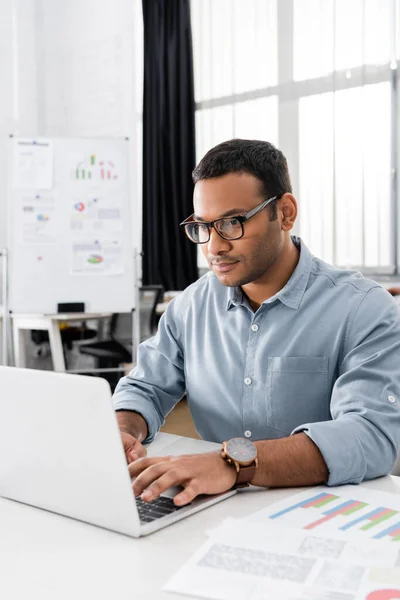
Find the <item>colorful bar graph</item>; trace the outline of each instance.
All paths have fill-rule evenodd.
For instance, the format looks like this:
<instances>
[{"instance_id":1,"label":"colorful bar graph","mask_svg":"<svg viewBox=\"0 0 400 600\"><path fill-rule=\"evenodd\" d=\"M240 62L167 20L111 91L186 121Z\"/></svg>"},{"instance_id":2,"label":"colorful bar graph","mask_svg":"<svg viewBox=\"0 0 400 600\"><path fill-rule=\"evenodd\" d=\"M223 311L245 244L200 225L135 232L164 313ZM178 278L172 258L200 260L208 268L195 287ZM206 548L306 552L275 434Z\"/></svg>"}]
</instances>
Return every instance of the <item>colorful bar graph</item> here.
<instances>
[{"instance_id":1,"label":"colorful bar graph","mask_svg":"<svg viewBox=\"0 0 400 600\"><path fill-rule=\"evenodd\" d=\"M390 535L393 539L393 541L397 541L400 540L400 527L397 529L390 533Z\"/></svg>"},{"instance_id":2,"label":"colorful bar graph","mask_svg":"<svg viewBox=\"0 0 400 600\"><path fill-rule=\"evenodd\" d=\"M344 532L353 528L360 532L367 532L371 531L371 535L366 534L371 539L380 539L385 538L391 541L400 542L400 508L394 509L383 506L372 506L367 502L356 500L325 492L321 492L309 497L305 494L301 495L297 502L289 506L277 508L275 513L269 515L269 519L278 519L282 517L284 523L286 514L291 515L287 522L293 526L297 521L297 525L307 530L313 530L328 523L339 531ZM290 514L298 510L298 517ZM301 509L311 509L306 513Z\"/></svg>"},{"instance_id":3,"label":"colorful bar graph","mask_svg":"<svg viewBox=\"0 0 400 600\"><path fill-rule=\"evenodd\" d=\"M366 520L369 520L370 522L360 528L365 531L375 526L389 518L398 512L383 507L379 507L364 515L340 527L339 529L344 531L353 527Z\"/></svg>"},{"instance_id":4,"label":"colorful bar graph","mask_svg":"<svg viewBox=\"0 0 400 600\"><path fill-rule=\"evenodd\" d=\"M307 503L303 504L303 508L307 508L312 507L319 508L327 504L333 500L338 498L338 496L335 496L331 494L325 494L323 498L318 498L311 501L307 501Z\"/></svg>"},{"instance_id":5,"label":"colorful bar graph","mask_svg":"<svg viewBox=\"0 0 400 600\"><path fill-rule=\"evenodd\" d=\"M360 528L365 531L381 523L395 515L399 514L398 511L385 508L381 511L381 513L375 516L373 520L371 520L371 523L364 525L364 526Z\"/></svg>"},{"instance_id":6,"label":"colorful bar graph","mask_svg":"<svg viewBox=\"0 0 400 600\"><path fill-rule=\"evenodd\" d=\"M379 533L374 536L373 535L373 539L380 539L386 536L389 536L393 538L393 541L399 541L400 539L400 522L398 522L393 525Z\"/></svg>"},{"instance_id":7,"label":"colorful bar graph","mask_svg":"<svg viewBox=\"0 0 400 600\"><path fill-rule=\"evenodd\" d=\"M349 500L336 507L323 513L326 516L304 527L304 529L310 530L316 527L325 523L339 515L347 516L365 507L368 504L358 501Z\"/></svg>"},{"instance_id":8,"label":"colorful bar graph","mask_svg":"<svg viewBox=\"0 0 400 600\"><path fill-rule=\"evenodd\" d=\"M78 163L71 173L71 178L78 180L90 179L113 180L118 179L118 175L116 171L116 167L112 161L98 160L95 154L89 154L86 158Z\"/></svg>"},{"instance_id":9,"label":"colorful bar graph","mask_svg":"<svg viewBox=\"0 0 400 600\"><path fill-rule=\"evenodd\" d=\"M313 507L318 508L334 500L338 499L338 496L331 494L324 493L320 493L320 494L302 501L272 515L269 518L273 519L278 518L298 508L304 508Z\"/></svg>"}]
</instances>

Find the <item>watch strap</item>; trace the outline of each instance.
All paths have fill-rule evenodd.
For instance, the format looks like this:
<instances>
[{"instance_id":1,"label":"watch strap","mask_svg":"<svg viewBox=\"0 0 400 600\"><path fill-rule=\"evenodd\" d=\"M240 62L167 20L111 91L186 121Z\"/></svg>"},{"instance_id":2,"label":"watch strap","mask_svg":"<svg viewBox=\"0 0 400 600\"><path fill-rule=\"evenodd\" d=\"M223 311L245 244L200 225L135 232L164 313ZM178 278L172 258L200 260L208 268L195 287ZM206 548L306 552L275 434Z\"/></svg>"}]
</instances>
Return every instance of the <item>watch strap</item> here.
<instances>
[{"instance_id":1,"label":"watch strap","mask_svg":"<svg viewBox=\"0 0 400 600\"><path fill-rule=\"evenodd\" d=\"M237 476L235 487L247 487L255 475L257 466L256 462L254 462L250 465L246 466L240 466Z\"/></svg>"}]
</instances>

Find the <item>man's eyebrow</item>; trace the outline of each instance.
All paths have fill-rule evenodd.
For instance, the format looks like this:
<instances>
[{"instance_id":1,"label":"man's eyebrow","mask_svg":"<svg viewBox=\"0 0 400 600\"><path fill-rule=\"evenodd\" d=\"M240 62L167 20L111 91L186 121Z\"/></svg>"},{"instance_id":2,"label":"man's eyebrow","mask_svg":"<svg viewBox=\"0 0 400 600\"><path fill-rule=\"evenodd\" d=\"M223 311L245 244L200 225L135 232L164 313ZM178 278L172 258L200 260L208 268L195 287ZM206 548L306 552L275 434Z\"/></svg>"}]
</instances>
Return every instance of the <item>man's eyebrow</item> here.
<instances>
[{"instance_id":1,"label":"man's eyebrow","mask_svg":"<svg viewBox=\"0 0 400 600\"><path fill-rule=\"evenodd\" d=\"M235 208L221 214L218 218L222 218L227 217L234 215L238 215L247 212L247 210L242 208ZM194 214L193 217L194 220L198 221L207 222L202 218Z\"/></svg>"}]
</instances>

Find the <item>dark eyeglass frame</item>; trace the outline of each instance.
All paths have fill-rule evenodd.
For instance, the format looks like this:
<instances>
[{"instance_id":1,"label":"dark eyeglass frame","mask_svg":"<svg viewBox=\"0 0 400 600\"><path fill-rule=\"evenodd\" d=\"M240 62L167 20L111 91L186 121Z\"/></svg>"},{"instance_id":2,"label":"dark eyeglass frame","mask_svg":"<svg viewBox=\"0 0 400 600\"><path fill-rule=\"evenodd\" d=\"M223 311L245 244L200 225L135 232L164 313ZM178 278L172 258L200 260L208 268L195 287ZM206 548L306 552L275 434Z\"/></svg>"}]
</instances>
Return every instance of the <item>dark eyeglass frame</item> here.
<instances>
[{"instance_id":1,"label":"dark eyeglass frame","mask_svg":"<svg viewBox=\"0 0 400 600\"><path fill-rule=\"evenodd\" d=\"M196 244L203 244L209 242L211 235L211 227L215 230L220 237L229 241L234 241L240 239L244 234L244 229L243 224L262 210L273 201L282 198L278 195L265 200L261 203L243 215L234 215L220 218L210 222L200 221L193 220L194 213L187 218L179 225L185 232L190 241ZM234 238L229 237L229 238L222 235L215 226L215 223L224 220L233 218L238 220L241 226L241 235ZM201 242L194 241L188 234L185 225L197 223L208 228L208 239Z\"/></svg>"}]
</instances>

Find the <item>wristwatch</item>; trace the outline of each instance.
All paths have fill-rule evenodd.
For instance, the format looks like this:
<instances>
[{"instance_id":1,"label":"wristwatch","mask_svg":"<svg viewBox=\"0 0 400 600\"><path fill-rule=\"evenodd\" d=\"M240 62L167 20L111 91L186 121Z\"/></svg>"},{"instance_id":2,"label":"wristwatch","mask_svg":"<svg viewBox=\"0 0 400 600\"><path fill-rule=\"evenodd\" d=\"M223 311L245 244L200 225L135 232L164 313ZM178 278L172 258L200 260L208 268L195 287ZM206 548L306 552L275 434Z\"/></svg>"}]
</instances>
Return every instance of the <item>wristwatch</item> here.
<instances>
[{"instance_id":1,"label":"wristwatch","mask_svg":"<svg viewBox=\"0 0 400 600\"><path fill-rule=\"evenodd\" d=\"M237 437L223 442L221 450L221 457L236 469L237 475L236 483L234 487L247 487L254 476L258 466L257 449L255 445L246 438Z\"/></svg>"}]
</instances>

